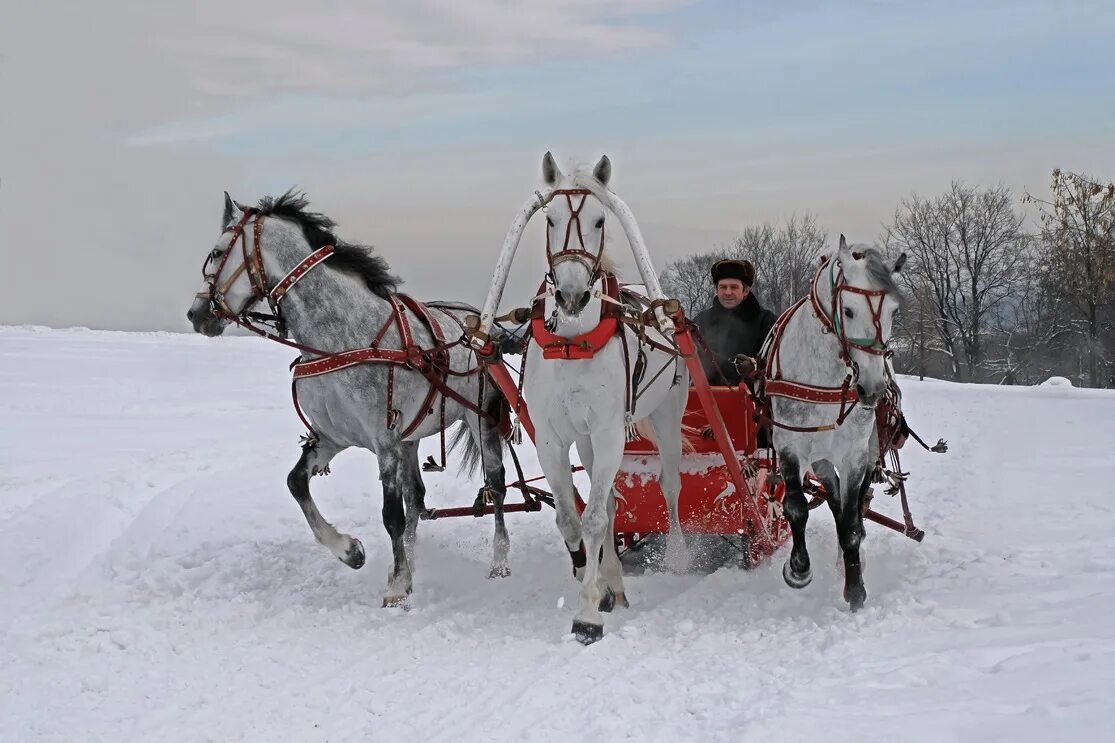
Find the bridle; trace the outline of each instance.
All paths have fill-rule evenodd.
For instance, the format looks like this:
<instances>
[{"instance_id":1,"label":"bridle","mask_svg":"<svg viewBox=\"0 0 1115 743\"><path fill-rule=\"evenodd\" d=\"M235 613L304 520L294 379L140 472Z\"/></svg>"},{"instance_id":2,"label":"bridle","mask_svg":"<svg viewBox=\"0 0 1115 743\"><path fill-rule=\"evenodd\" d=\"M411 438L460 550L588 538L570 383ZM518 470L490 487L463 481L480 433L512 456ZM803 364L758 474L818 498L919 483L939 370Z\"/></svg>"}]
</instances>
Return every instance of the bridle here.
<instances>
[{"instance_id":1,"label":"bridle","mask_svg":"<svg viewBox=\"0 0 1115 743\"><path fill-rule=\"evenodd\" d=\"M255 326L251 320L272 324L280 340L287 336L279 302L306 273L333 254L335 246L327 245L315 251L300 262L271 289L268 282L262 254L262 236L264 215L250 209L244 209L241 219L234 225L225 229L224 233L233 233L227 248L214 273L207 273L206 268L213 259L212 253L202 265L202 275L208 287L207 291L197 293L196 297L208 300L213 314L260 334L272 337L269 333ZM229 305L225 295L240 276L246 272L252 291L238 311ZM242 261L222 283L221 276L238 243L240 242ZM267 300L271 314L252 312L248 309L261 300ZM250 250L247 243L246 226L253 219L253 244Z\"/></svg>"},{"instance_id":2,"label":"bridle","mask_svg":"<svg viewBox=\"0 0 1115 743\"><path fill-rule=\"evenodd\" d=\"M597 253L594 254L586 249L580 217L588 196L593 193L588 189L580 188L553 190L553 196L564 195L570 210L570 216L567 222L563 246L561 250L556 253L552 251L549 228L546 232L546 256L549 269L548 274L551 283L555 283L554 270L557 265L567 261L576 261L585 266L590 274L589 284L595 284L601 277L601 263L605 242L604 230L601 226L601 235ZM574 223L576 224L576 237L580 247L575 249L570 247ZM574 207L573 196L581 196L579 203Z\"/></svg>"},{"instance_id":3,"label":"bridle","mask_svg":"<svg viewBox=\"0 0 1115 743\"><path fill-rule=\"evenodd\" d=\"M888 292L884 290L871 290L849 285L845 278L843 267L838 259L828 262L831 296L830 306L827 311L822 304L819 292L819 283L825 268L824 263L813 279L810 296L814 312L829 333L834 334L841 344L841 359L847 363L853 363L848 352L848 348L855 348L866 353L888 357L892 355L883 337L882 314L885 298ZM874 330L874 336L870 338L848 337L842 319L844 308L843 293L854 293L865 297L870 312ZM853 253L853 258L860 259L864 255L860 253Z\"/></svg>"}]
</instances>

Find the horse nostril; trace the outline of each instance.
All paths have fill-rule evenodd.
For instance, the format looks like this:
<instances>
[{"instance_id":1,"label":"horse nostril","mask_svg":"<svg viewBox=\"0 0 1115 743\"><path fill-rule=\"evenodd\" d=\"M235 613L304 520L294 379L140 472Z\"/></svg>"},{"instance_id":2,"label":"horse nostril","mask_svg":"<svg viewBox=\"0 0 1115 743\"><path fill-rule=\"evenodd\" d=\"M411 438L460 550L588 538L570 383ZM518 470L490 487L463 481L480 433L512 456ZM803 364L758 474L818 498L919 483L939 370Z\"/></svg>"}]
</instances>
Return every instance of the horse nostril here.
<instances>
[{"instance_id":1,"label":"horse nostril","mask_svg":"<svg viewBox=\"0 0 1115 743\"><path fill-rule=\"evenodd\" d=\"M587 304L590 298L590 292L587 290L582 293L580 300L580 306L583 307Z\"/></svg>"},{"instance_id":2,"label":"horse nostril","mask_svg":"<svg viewBox=\"0 0 1115 743\"><path fill-rule=\"evenodd\" d=\"M187 311L186 315L188 320L192 322L194 318L194 313L192 309Z\"/></svg>"},{"instance_id":3,"label":"horse nostril","mask_svg":"<svg viewBox=\"0 0 1115 743\"><path fill-rule=\"evenodd\" d=\"M564 293L560 290L555 291L555 299L558 304L564 306L565 302L564 301Z\"/></svg>"},{"instance_id":4,"label":"horse nostril","mask_svg":"<svg viewBox=\"0 0 1115 743\"><path fill-rule=\"evenodd\" d=\"M857 384L856 389L859 399L860 404L867 408L873 408L877 403L881 395L877 392L869 393L862 386Z\"/></svg>"}]
</instances>

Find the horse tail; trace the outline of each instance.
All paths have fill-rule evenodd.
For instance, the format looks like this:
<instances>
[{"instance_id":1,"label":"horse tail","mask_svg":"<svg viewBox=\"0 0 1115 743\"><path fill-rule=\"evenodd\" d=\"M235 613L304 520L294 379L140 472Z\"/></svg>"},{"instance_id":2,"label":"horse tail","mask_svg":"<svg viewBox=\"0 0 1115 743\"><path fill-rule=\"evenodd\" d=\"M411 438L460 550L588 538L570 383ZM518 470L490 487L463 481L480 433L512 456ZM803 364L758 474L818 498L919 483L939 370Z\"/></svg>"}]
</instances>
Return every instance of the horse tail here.
<instances>
[{"instance_id":1,"label":"horse tail","mask_svg":"<svg viewBox=\"0 0 1115 743\"><path fill-rule=\"evenodd\" d=\"M499 456L501 460L508 441L503 428L508 427L509 434L510 404L498 387L494 383L491 387L492 392L485 401L478 424L482 431L484 426L492 426L491 420L497 421L500 435L496 437L500 444ZM469 476L475 475L481 463L483 454L481 446L473 435L470 426L463 421L454 432L449 444L449 451L453 451L462 445L461 468Z\"/></svg>"}]
</instances>

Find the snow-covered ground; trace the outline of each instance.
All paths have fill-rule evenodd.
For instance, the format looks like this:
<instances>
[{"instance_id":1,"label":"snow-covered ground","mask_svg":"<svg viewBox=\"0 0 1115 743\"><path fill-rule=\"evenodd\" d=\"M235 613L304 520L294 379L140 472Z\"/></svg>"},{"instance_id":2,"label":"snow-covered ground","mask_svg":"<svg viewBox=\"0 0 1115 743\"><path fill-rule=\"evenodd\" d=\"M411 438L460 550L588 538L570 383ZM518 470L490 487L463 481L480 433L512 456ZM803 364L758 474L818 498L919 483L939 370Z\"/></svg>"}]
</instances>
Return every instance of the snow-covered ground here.
<instances>
[{"instance_id":1,"label":"snow-covered ground","mask_svg":"<svg viewBox=\"0 0 1115 743\"><path fill-rule=\"evenodd\" d=\"M0 741L457 741L461 740L1056 741L1109 740L1115 721L1115 475L1115 394L1067 387L995 388L906 380L907 415L925 437L945 436L953 447L945 457L905 449L915 516L928 535L920 545L870 524L864 549L869 606L853 616L841 600L835 533L828 511L814 512L810 525L815 582L799 593L783 585L782 558L749 573L728 566L710 574L629 577L632 607L608 617L605 640L585 649L567 635L578 591L550 513L511 515L513 575L497 582L486 579L492 525L467 518L421 524L417 583L410 610L379 608L388 559L373 456L347 451L312 486L324 515L363 540L369 561L353 572L316 544L285 484L302 432L288 401L287 349L253 339L5 328L0 331ZM468 504L477 487L449 472L427 475L430 505ZM875 505L896 516L898 504L879 494Z\"/></svg>"}]
</instances>

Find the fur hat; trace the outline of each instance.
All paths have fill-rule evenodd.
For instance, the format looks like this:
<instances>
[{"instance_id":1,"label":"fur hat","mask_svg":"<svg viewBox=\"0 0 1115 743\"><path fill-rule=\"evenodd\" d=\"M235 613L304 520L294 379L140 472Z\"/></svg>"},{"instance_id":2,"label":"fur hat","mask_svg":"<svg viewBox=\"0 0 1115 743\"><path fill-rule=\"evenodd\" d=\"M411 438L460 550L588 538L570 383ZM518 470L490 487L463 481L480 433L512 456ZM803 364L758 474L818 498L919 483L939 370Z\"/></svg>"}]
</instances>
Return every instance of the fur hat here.
<instances>
[{"instance_id":1,"label":"fur hat","mask_svg":"<svg viewBox=\"0 0 1115 743\"><path fill-rule=\"evenodd\" d=\"M753 285L756 273L752 263L745 260L726 259L719 261L712 266L711 273L714 285L724 279L738 279L745 285L749 287Z\"/></svg>"}]
</instances>

